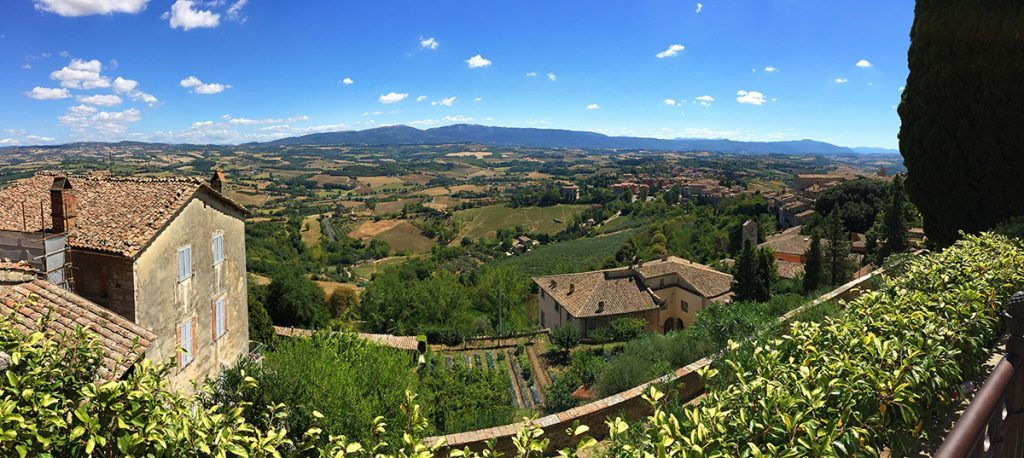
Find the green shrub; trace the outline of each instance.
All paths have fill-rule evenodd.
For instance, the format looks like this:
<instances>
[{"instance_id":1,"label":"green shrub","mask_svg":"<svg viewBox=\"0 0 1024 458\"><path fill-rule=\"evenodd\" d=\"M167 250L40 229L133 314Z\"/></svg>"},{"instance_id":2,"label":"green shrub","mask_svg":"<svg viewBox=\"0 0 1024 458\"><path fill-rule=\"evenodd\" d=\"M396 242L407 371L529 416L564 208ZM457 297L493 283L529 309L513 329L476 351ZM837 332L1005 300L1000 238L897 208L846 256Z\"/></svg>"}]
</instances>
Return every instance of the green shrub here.
<instances>
[{"instance_id":1,"label":"green shrub","mask_svg":"<svg viewBox=\"0 0 1024 458\"><path fill-rule=\"evenodd\" d=\"M430 423L433 431L438 434L444 434L481 429L513 422L515 413L511 397L507 371L495 371L478 368L469 369L462 364L457 364L450 369L440 369L421 375L418 391L424 406L424 414Z\"/></svg>"},{"instance_id":2,"label":"green shrub","mask_svg":"<svg viewBox=\"0 0 1024 458\"><path fill-rule=\"evenodd\" d=\"M261 364L246 361L226 371L215 384L213 403L226 408L244 402L253 403L245 412L246 419L264 428L270 427L260 413L266 405L285 404L288 415L284 423L289 431L299 434L316 425L330 435L344 435L352 439L365 441L371 438L371 428L377 416L382 416L388 424L398 424L403 415L399 408L405 391L413 388L415 378L411 377L412 359L408 353L368 343L352 334L317 332L311 338L283 339L276 342L274 350L266 353ZM242 371L258 383L256 390L241 390ZM313 411L320 411L324 417L315 420Z\"/></svg>"},{"instance_id":3,"label":"green shrub","mask_svg":"<svg viewBox=\"0 0 1024 458\"><path fill-rule=\"evenodd\" d=\"M574 347L578 344L581 338L581 333L578 327L568 323L557 326L551 330L549 335L550 341L567 354Z\"/></svg>"}]
</instances>

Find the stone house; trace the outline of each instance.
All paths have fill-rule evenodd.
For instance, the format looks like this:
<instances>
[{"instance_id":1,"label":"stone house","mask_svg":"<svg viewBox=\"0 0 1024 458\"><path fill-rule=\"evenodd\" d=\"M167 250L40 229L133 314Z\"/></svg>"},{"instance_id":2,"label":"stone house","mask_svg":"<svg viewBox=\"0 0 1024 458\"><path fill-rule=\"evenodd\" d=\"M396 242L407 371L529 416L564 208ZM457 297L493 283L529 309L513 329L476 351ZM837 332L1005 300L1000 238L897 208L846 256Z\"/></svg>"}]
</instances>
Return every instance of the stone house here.
<instances>
[{"instance_id":1,"label":"stone house","mask_svg":"<svg viewBox=\"0 0 1024 458\"><path fill-rule=\"evenodd\" d=\"M156 335L145 351L145 357L158 362L173 362L174 367L169 376L172 387L188 390L192 383L217 374L223 365L234 363L249 348L244 228L244 208L221 194L225 176L218 171L209 182L192 178L132 178L96 174L76 176L41 173L0 190L0 234L66 234L67 286L75 293Z\"/></svg>"},{"instance_id":2,"label":"stone house","mask_svg":"<svg viewBox=\"0 0 1024 458\"><path fill-rule=\"evenodd\" d=\"M692 325L698 312L714 302L730 302L732 297L731 288L733 277L706 266L676 257L668 257L628 267L578 273L537 277L533 278L539 289L539 320L542 327L551 328L567 323L578 327L584 336L595 330L609 325L612 320L624 317L642 318L648 322L647 329L654 332L668 332Z\"/></svg>"}]
</instances>

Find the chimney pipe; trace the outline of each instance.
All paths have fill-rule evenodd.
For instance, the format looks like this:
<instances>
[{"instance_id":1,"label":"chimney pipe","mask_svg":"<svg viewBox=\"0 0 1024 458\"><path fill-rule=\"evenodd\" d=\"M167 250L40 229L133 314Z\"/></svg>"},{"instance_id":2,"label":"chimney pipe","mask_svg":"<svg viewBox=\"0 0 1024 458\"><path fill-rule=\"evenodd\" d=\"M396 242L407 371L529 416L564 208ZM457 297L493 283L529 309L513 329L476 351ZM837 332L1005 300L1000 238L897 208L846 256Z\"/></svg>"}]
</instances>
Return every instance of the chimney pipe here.
<instances>
[{"instance_id":1,"label":"chimney pipe","mask_svg":"<svg viewBox=\"0 0 1024 458\"><path fill-rule=\"evenodd\" d=\"M214 173L210 181L210 187L219 193L223 193L223 187L225 180L225 176L223 172L220 168L217 168Z\"/></svg>"},{"instance_id":2,"label":"chimney pipe","mask_svg":"<svg viewBox=\"0 0 1024 458\"><path fill-rule=\"evenodd\" d=\"M63 176L59 176L54 178L50 191L51 219L53 232L58 233L68 232L75 227L77 214L75 198L73 192L73 188L67 177Z\"/></svg>"}]
</instances>

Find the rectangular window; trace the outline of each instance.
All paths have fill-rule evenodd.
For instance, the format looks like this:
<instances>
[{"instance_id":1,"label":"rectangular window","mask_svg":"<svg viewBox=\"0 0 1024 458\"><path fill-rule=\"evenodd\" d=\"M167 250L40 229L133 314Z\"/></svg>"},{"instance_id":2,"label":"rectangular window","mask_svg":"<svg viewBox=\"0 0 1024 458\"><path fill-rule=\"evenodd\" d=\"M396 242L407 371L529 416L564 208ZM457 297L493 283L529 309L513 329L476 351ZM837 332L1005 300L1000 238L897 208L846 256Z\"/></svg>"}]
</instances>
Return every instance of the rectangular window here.
<instances>
[{"instance_id":1,"label":"rectangular window","mask_svg":"<svg viewBox=\"0 0 1024 458\"><path fill-rule=\"evenodd\" d=\"M178 329L179 339L179 345L180 349L178 358L179 362L179 368L184 368L193 360L194 342L193 336L192 319L180 324Z\"/></svg>"},{"instance_id":2,"label":"rectangular window","mask_svg":"<svg viewBox=\"0 0 1024 458\"><path fill-rule=\"evenodd\" d=\"M688 312L689 306L688 308L688 304L686 301L682 301L681 304L681 308L683 312Z\"/></svg>"},{"instance_id":3,"label":"rectangular window","mask_svg":"<svg viewBox=\"0 0 1024 458\"><path fill-rule=\"evenodd\" d=\"M219 339L226 331L226 309L225 311L226 296L222 296L216 300L214 304L214 330L215 328L214 340Z\"/></svg>"},{"instance_id":4,"label":"rectangular window","mask_svg":"<svg viewBox=\"0 0 1024 458\"><path fill-rule=\"evenodd\" d=\"M212 241L213 257L213 261L214 265L218 264L224 260L224 249L223 244L224 240L223 233L219 233L214 235Z\"/></svg>"},{"instance_id":5,"label":"rectangular window","mask_svg":"<svg viewBox=\"0 0 1024 458\"><path fill-rule=\"evenodd\" d=\"M189 245L178 249L177 255L178 259L178 281L181 282L191 277L192 275L192 269L191 246Z\"/></svg>"}]
</instances>

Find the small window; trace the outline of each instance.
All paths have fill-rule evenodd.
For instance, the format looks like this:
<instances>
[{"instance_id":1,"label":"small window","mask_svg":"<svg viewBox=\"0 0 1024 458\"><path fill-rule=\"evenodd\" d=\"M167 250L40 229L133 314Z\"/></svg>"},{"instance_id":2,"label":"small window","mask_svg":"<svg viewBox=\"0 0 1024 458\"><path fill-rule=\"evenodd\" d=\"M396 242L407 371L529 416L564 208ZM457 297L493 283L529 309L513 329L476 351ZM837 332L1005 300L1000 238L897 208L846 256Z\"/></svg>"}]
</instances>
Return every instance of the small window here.
<instances>
[{"instance_id":1,"label":"small window","mask_svg":"<svg viewBox=\"0 0 1024 458\"><path fill-rule=\"evenodd\" d=\"M215 331L214 340L219 339L226 331L226 323L225 308L226 296L222 296L216 300L214 305Z\"/></svg>"},{"instance_id":2,"label":"small window","mask_svg":"<svg viewBox=\"0 0 1024 458\"><path fill-rule=\"evenodd\" d=\"M192 319L180 324L178 329L179 337L179 368L184 368L193 360L194 342L193 336Z\"/></svg>"},{"instance_id":3,"label":"small window","mask_svg":"<svg viewBox=\"0 0 1024 458\"><path fill-rule=\"evenodd\" d=\"M681 304L681 308L683 312L688 312L688 304L686 301L682 301Z\"/></svg>"},{"instance_id":4,"label":"small window","mask_svg":"<svg viewBox=\"0 0 1024 458\"><path fill-rule=\"evenodd\" d=\"M178 249L177 255L178 257L178 281L181 282L191 277L192 275L192 269L191 246L189 245Z\"/></svg>"},{"instance_id":5,"label":"small window","mask_svg":"<svg viewBox=\"0 0 1024 458\"><path fill-rule=\"evenodd\" d=\"M224 251L223 242L224 240L223 233L218 233L213 236L212 242L213 260L214 265L218 264L224 261Z\"/></svg>"}]
</instances>

